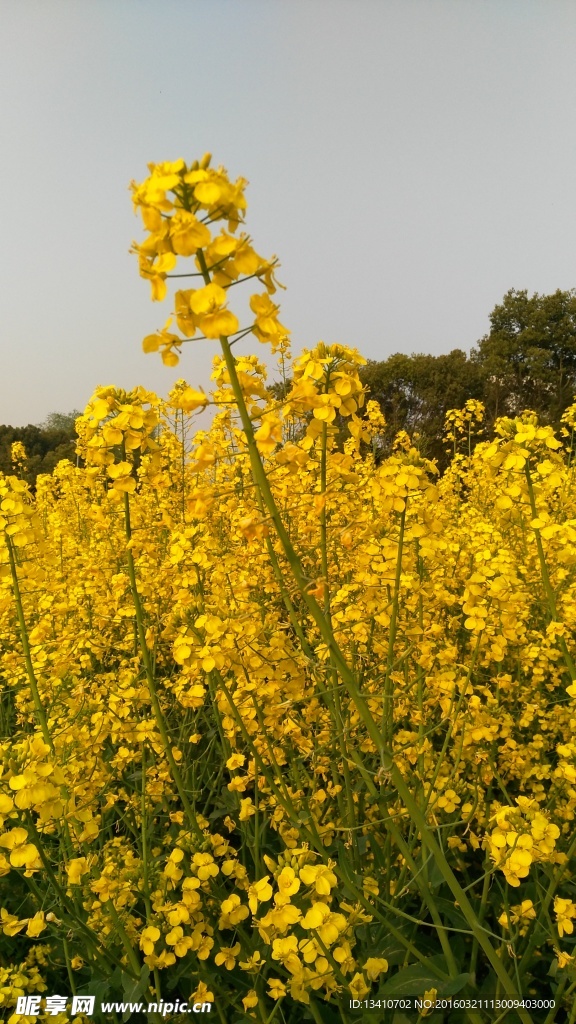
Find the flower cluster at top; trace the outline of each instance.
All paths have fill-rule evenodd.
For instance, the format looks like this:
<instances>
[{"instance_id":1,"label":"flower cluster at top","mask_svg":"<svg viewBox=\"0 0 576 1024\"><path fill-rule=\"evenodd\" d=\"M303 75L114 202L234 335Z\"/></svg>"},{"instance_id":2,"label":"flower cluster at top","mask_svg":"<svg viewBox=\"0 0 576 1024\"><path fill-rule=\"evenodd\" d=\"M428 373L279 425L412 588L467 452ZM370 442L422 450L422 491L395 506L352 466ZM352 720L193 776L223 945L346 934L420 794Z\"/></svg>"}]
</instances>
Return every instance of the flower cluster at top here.
<instances>
[{"instance_id":1,"label":"flower cluster at top","mask_svg":"<svg viewBox=\"0 0 576 1024\"><path fill-rule=\"evenodd\" d=\"M140 275L150 281L153 299L161 302L167 295L166 280L177 267L179 257L194 257L196 270L175 276L200 278L198 287L176 290L174 316L180 335L170 331L172 316L163 329L143 339L144 352L160 351L165 365L177 366L182 342L195 337L214 339L240 334L239 320L228 307L228 290L243 280L255 279L265 290L252 294L249 301L254 318L249 329L260 341L269 343L273 352L288 350L288 332L278 319L278 308L270 298L276 292L277 284L274 277L277 258L265 259L256 252L248 235L238 230L243 221L246 204L244 193L247 182L242 177L232 184L224 168L210 168L210 154L188 167L183 160L149 165L150 175L144 182L132 185L133 204L141 213L148 236L143 243L133 243L133 251L138 254Z\"/></svg>"}]
</instances>

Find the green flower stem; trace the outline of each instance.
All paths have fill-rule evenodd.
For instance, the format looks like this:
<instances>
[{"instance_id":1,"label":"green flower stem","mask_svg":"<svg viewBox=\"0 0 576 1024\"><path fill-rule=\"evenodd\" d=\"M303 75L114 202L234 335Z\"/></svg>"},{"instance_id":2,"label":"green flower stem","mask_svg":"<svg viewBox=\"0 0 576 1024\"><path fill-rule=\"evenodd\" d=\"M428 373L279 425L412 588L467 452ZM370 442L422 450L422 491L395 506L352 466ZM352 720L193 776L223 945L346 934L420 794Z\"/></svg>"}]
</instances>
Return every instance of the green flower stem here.
<instances>
[{"instance_id":1,"label":"green flower stem","mask_svg":"<svg viewBox=\"0 0 576 1024\"><path fill-rule=\"evenodd\" d=\"M423 900L426 905L434 923L439 940L442 947L451 977L456 977L459 972L450 944L447 932L444 926L425 877L420 874L408 848L392 816L389 816L385 823L387 829L393 837L396 844L406 861L419 890Z\"/></svg>"},{"instance_id":2,"label":"green flower stem","mask_svg":"<svg viewBox=\"0 0 576 1024\"><path fill-rule=\"evenodd\" d=\"M126 932L123 924L114 904L111 898L102 904L103 908L108 911L114 923L115 928L122 941L130 966L136 978L140 978L141 966L137 955Z\"/></svg>"},{"instance_id":3,"label":"green flower stem","mask_svg":"<svg viewBox=\"0 0 576 1024\"><path fill-rule=\"evenodd\" d=\"M146 913L146 921L149 926L152 920L152 910L150 896L149 871L148 840L147 832L148 824L146 784L147 779L146 748L145 741L142 748L142 776L141 799L141 834L143 877L143 896ZM155 992L158 1002L162 1000L160 976L157 966L153 970Z\"/></svg>"},{"instance_id":4,"label":"green flower stem","mask_svg":"<svg viewBox=\"0 0 576 1024\"><path fill-rule=\"evenodd\" d=\"M46 715L41 699L32 661L27 628L19 582L15 557L11 538L6 533L6 538L12 582L14 591L21 640L29 682L36 714L39 722L44 742L48 745L53 759L56 760L56 752L50 732ZM73 857L73 849L67 820L65 818L62 823L62 838L68 859ZM60 790L66 802L69 798L65 785Z\"/></svg>"},{"instance_id":5,"label":"green flower stem","mask_svg":"<svg viewBox=\"0 0 576 1024\"><path fill-rule=\"evenodd\" d=\"M42 704L32 661L25 618L14 553L11 537L5 534L11 575L15 598L21 640L28 678L32 694L35 709L45 743L49 746L52 756L56 754L48 726L46 715Z\"/></svg>"},{"instance_id":6,"label":"green flower stem","mask_svg":"<svg viewBox=\"0 0 576 1024\"><path fill-rule=\"evenodd\" d=\"M331 711L340 752L346 797L347 811L342 817L353 829L356 825L356 809L353 798L352 783L349 768L349 755L346 742L342 709L338 684L338 673L331 654L330 659L332 685L331 690ZM330 592L328 549L328 532L326 503L327 483L328 425L323 421L321 439L320 493L324 500L320 513L321 555L321 570L325 588L324 599L324 614L328 622L331 623ZM357 858L357 850L354 844L353 852ZM329 385L329 374L327 375L326 389Z\"/></svg>"},{"instance_id":7,"label":"green flower stem","mask_svg":"<svg viewBox=\"0 0 576 1024\"><path fill-rule=\"evenodd\" d=\"M316 1005L313 999L309 1002L308 1006L316 1024L323 1024L323 1018L318 1007Z\"/></svg>"},{"instance_id":8,"label":"green flower stem","mask_svg":"<svg viewBox=\"0 0 576 1024\"><path fill-rule=\"evenodd\" d=\"M65 890L60 884L55 875L49 860L44 850L39 836L29 815L28 827L33 836L35 844L39 852L43 865L44 870L54 892L58 897L60 905L78 927L83 934L84 940L92 950L95 959L100 962L101 966L114 969L117 965L115 958L103 944L98 937L80 916L79 912L73 901L68 896ZM33 891L36 891L34 886L30 885ZM29 884L33 881L29 879Z\"/></svg>"},{"instance_id":9,"label":"green flower stem","mask_svg":"<svg viewBox=\"0 0 576 1024\"><path fill-rule=\"evenodd\" d=\"M359 690L335 639L332 630L315 598L308 591L309 582L301 566L300 560L292 544L273 496L258 449L251 420L246 406L235 366L235 361L229 341L225 336L221 336L220 341L227 369L236 400L248 448L253 477L273 524L300 593L311 614L328 649L333 652L338 670L347 686L359 713L378 751L382 747L380 733ZM198 249L197 256L206 284L210 283L210 276L202 251Z\"/></svg>"},{"instance_id":10,"label":"green flower stem","mask_svg":"<svg viewBox=\"0 0 576 1024\"><path fill-rule=\"evenodd\" d=\"M394 650L397 628L403 549L406 515L407 497L403 509L400 515L398 543L392 609L389 630L389 637L387 657L386 672L384 683L383 712L382 730L384 745L391 746L393 738L394 712L392 671L394 660Z\"/></svg>"},{"instance_id":11,"label":"green flower stem","mask_svg":"<svg viewBox=\"0 0 576 1024\"><path fill-rule=\"evenodd\" d=\"M70 911L60 896L65 890L60 890L57 883L54 888L64 912L62 916L62 924L72 932L74 924L78 923L85 933L83 937L86 945L85 959L98 965L99 969L111 971L116 966L116 962L104 947L100 947L97 938L83 922L76 917L74 910ZM24 879L30 891L36 897L38 907L43 907L46 898L31 876ZM51 883L54 884L54 877L47 869L47 874ZM40 850L44 868L46 869L46 859ZM66 958L67 941L63 939L66 944L65 951ZM69 920L65 918L70 914ZM106 961L104 954L108 957Z\"/></svg>"},{"instance_id":12,"label":"green flower stem","mask_svg":"<svg viewBox=\"0 0 576 1024\"><path fill-rule=\"evenodd\" d=\"M487 870L484 875L480 906L478 914L479 923L482 925L487 907L487 903L492 875L492 871ZM469 969L469 973L475 978L476 968L479 948L479 944L476 936L473 937L472 948ZM485 864L488 865L488 856L486 853Z\"/></svg>"},{"instance_id":13,"label":"green flower stem","mask_svg":"<svg viewBox=\"0 0 576 1024\"><path fill-rule=\"evenodd\" d=\"M542 1024L553 1024L557 1014L561 1007L561 1000L568 981L569 980L565 972L554 994L555 1005L551 1007Z\"/></svg>"},{"instance_id":14,"label":"green flower stem","mask_svg":"<svg viewBox=\"0 0 576 1024\"><path fill-rule=\"evenodd\" d=\"M321 446L320 491L321 496L324 497L324 503L320 511L321 557L322 575L325 587L324 604L324 612L327 618L330 619L329 573L328 564L327 531L326 497L327 487L327 442L328 438L327 425L324 421L322 425Z\"/></svg>"},{"instance_id":15,"label":"green flower stem","mask_svg":"<svg viewBox=\"0 0 576 1024\"><path fill-rule=\"evenodd\" d=\"M65 957L67 973L72 995L76 995L77 993L74 976L71 965L71 961L68 944L66 937L64 935L63 940L63 948Z\"/></svg>"},{"instance_id":16,"label":"green flower stem","mask_svg":"<svg viewBox=\"0 0 576 1024\"><path fill-rule=\"evenodd\" d=\"M351 751L347 750L344 738L344 731L337 682L337 674L331 662L332 667L333 685L328 689L322 684L321 693L327 705L335 727L343 760L343 769L349 809L352 822L355 822L355 809L353 803L351 782L348 762ZM314 660L314 653L307 640L285 584L281 568L275 550L268 536L266 542L268 555L270 559L275 578L279 586L283 601L291 624L295 632L303 652L309 660ZM262 515L264 516L264 509L260 492L257 490L257 501ZM327 567L324 572L327 579Z\"/></svg>"},{"instance_id":17,"label":"green flower stem","mask_svg":"<svg viewBox=\"0 0 576 1024\"><path fill-rule=\"evenodd\" d=\"M157 694L154 674L146 642L144 624L144 613L137 583L135 565L130 543L132 536L129 498L128 493L124 491L125 530L127 542L127 559L128 571L137 624L138 639L151 703L156 723L162 742L164 752L170 768L171 773L189 824L198 839L203 840L203 835L185 789L184 782L172 751L172 747L166 723Z\"/></svg>"},{"instance_id":18,"label":"green flower stem","mask_svg":"<svg viewBox=\"0 0 576 1024\"><path fill-rule=\"evenodd\" d=\"M556 597L551 583L539 528L534 531L537 548L543 586L547 598L551 621L558 621L557 614ZM564 661L572 682L576 681L576 666L568 650L564 637L557 637L563 655ZM533 484L528 459L525 463L525 471L533 520L538 518Z\"/></svg>"},{"instance_id":19,"label":"green flower stem","mask_svg":"<svg viewBox=\"0 0 576 1024\"><path fill-rule=\"evenodd\" d=\"M450 723L440 752L437 758L434 772L424 799L424 809L428 808L436 782L443 764L456 724L459 720L460 711L475 667L480 648L482 636L481 632L479 632L468 670L456 707L450 716ZM454 697L453 696L450 710L454 709L453 708ZM453 771L455 771L458 765L456 762Z\"/></svg>"},{"instance_id":20,"label":"green flower stem","mask_svg":"<svg viewBox=\"0 0 576 1024\"><path fill-rule=\"evenodd\" d=\"M419 785L423 786L424 770L424 751L423 747L424 741L424 671L421 665L416 664L417 690L418 720L418 763ZM423 600L421 590L418 599L418 622L423 636L424 626L424 619ZM419 543L417 539L416 543L418 571L420 585L423 581L423 562L419 552Z\"/></svg>"},{"instance_id":21,"label":"green flower stem","mask_svg":"<svg viewBox=\"0 0 576 1024\"><path fill-rule=\"evenodd\" d=\"M264 1024L271 1024L279 1009L282 1001L282 998L275 1001L274 1006L269 1015L266 1019Z\"/></svg>"},{"instance_id":22,"label":"green flower stem","mask_svg":"<svg viewBox=\"0 0 576 1024\"><path fill-rule=\"evenodd\" d=\"M253 800L255 811L253 825L253 861L257 878L261 874L260 845L260 831L259 820L262 816L259 810L259 776L255 772L254 787L254 800ZM249 833L249 826L247 822L247 830ZM261 828L266 826L264 821Z\"/></svg>"},{"instance_id":23,"label":"green flower stem","mask_svg":"<svg viewBox=\"0 0 576 1024\"><path fill-rule=\"evenodd\" d=\"M304 829L305 825L299 818L299 814L287 792L281 771L273 755L272 749L266 736L269 753L276 771L278 783L269 771L247 730L230 692L222 676L219 674L219 684L227 700L230 710L236 721L248 748L251 752L257 767L261 773L266 779L275 797L289 817L291 822L300 829ZM315 831L310 829L310 840L324 860L325 852L321 839Z\"/></svg>"}]
</instances>

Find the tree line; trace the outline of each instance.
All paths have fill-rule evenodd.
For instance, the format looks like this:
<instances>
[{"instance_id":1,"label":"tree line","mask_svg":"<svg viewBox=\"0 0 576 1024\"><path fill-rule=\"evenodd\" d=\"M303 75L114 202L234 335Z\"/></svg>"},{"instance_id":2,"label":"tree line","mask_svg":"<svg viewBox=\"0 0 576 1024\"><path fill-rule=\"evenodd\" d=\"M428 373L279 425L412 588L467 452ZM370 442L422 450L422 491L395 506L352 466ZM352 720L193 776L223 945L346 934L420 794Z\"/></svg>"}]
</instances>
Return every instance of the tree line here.
<instances>
[{"instance_id":1,"label":"tree line","mask_svg":"<svg viewBox=\"0 0 576 1024\"><path fill-rule=\"evenodd\" d=\"M559 427L561 415L576 395L576 289L542 295L511 289L490 314L490 330L468 353L458 348L442 355L396 353L381 361L371 360L361 369L361 378L372 398L378 401L387 421L386 431L380 440L380 454L386 455L399 429L416 436L422 455L437 459L441 468L447 463L443 436L445 415L449 409L460 408L471 398L482 401L486 409L485 430L488 437L495 420L501 416L515 416L528 407L537 412L543 422ZM11 446L14 441L22 441L28 454L24 475L32 485L39 473L50 473L61 458L75 459L75 418L80 414L76 411L68 414L53 413L41 425L21 427L0 426L0 471L13 473ZM277 384L271 387L280 399L284 386Z\"/></svg>"},{"instance_id":2,"label":"tree line","mask_svg":"<svg viewBox=\"0 0 576 1024\"><path fill-rule=\"evenodd\" d=\"M23 427L15 427L8 425L0 425L0 471L7 475L13 474L15 467L12 454L12 445L16 442L23 444L26 452L26 459L18 472L33 486L39 474L51 473L59 461L63 459L75 460L76 433L74 424L79 412L75 410L70 413L51 413L42 424L35 425L29 424Z\"/></svg>"},{"instance_id":3,"label":"tree line","mask_svg":"<svg viewBox=\"0 0 576 1024\"><path fill-rule=\"evenodd\" d=\"M382 361L370 360L360 374L372 397L378 401L387 421L387 428L382 443L386 450L399 430L419 435L418 445L425 456L438 459L441 468L447 459L442 439L445 415L449 409L460 408L471 398L483 401L486 410L485 431L489 437L495 420L502 416L514 416L529 408L537 412L542 422L559 427L562 414L573 401L576 393L576 290L560 291L547 295L528 295L527 290L510 290L490 314L490 330L468 354L459 348L438 356L426 354L395 354Z\"/></svg>"}]
</instances>

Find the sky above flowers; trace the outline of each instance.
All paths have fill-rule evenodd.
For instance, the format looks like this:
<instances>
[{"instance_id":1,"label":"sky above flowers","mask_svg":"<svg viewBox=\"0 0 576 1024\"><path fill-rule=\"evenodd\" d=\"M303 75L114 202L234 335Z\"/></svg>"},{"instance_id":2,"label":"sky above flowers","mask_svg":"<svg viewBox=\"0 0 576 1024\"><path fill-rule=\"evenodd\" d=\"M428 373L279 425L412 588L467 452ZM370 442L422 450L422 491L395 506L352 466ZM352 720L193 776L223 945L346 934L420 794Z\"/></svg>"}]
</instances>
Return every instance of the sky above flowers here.
<instances>
[{"instance_id":1,"label":"sky above flowers","mask_svg":"<svg viewBox=\"0 0 576 1024\"><path fill-rule=\"evenodd\" d=\"M163 325L172 310L171 300L153 304L129 247L144 236L129 199L128 182L146 177L148 161L193 160L208 150L232 175L249 179L247 227L260 253L279 255L281 319L291 330L294 353L322 341L356 346L367 358L383 359L395 352L447 352L456 347L467 350L488 330L488 313L510 287L543 293L575 286L576 140L571 120L576 104L576 6L569 0L434 0L162 0L25 0L0 0L0 136L3 152L0 203L3 272L0 293L0 423L40 423L50 412L84 408L96 385L145 386L165 395L177 377L207 388L216 342L189 343L178 368L163 367L157 355L143 355L141 339ZM254 338L243 349L260 351Z\"/></svg>"}]
</instances>

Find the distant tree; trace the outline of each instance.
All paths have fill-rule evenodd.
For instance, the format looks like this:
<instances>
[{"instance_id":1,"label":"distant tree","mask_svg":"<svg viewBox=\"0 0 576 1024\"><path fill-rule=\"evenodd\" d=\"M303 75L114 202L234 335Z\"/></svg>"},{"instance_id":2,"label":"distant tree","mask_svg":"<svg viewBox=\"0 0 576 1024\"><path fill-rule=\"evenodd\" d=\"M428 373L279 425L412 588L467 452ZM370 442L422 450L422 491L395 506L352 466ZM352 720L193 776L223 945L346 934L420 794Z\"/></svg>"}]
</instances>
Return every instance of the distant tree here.
<instances>
[{"instance_id":1,"label":"distant tree","mask_svg":"<svg viewBox=\"0 0 576 1024\"><path fill-rule=\"evenodd\" d=\"M372 397L378 401L387 419L387 429L384 444L387 449L398 430L420 435L419 446L424 455L437 458L442 468L446 458L442 441L444 419L447 409L462 407L468 398L480 399L486 406L485 428L489 434L496 418L507 415L512 416L527 408L535 410L544 422L558 426L563 412L576 395L576 290L558 291L550 295L528 295L527 291L510 290L490 314L490 331L472 350L469 357L459 348L446 355L395 354L382 361L371 361L361 370L361 376Z\"/></svg>"},{"instance_id":2,"label":"distant tree","mask_svg":"<svg viewBox=\"0 0 576 1024\"><path fill-rule=\"evenodd\" d=\"M43 422L39 424L40 428L46 431L70 431L75 437L75 421L82 413L78 410L74 410L69 413L53 412L49 414Z\"/></svg>"},{"instance_id":3,"label":"distant tree","mask_svg":"<svg viewBox=\"0 0 576 1024\"><path fill-rule=\"evenodd\" d=\"M383 446L388 449L398 430L405 430L412 435L419 435L418 446L427 458L437 458L442 464L446 456L442 440L445 414L449 409L462 407L468 398L482 398L482 381L480 369L469 360L464 350L456 349L444 355L415 354L411 355L395 354L383 361L369 361L361 370L360 376L369 393L368 397L377 400L388 422Z\"/></svg>"},{"instance_id":4,"label":"distant tree","mask_svg":"<svg viewBox=\"0 0 576 1024\"><path fill-rule=\"evenodd\" d=\"M0 471L6 474L14 473L11 451L12 442L19 441L25 446L27 458L23 468L24 478L33 486L39 473L51 473L59 461L63 459L75 460L76 433L74 423L78 413L74 411L68 414L51 413L41 425L28 424L24 427L13 427L9 425L0 425Z\"/></svg>"},{"instance_id":5,"label":"distant tree","mask_svg":"<svg viewBox=\"0 0 576 1024\"><path fill-rule=\"evenodd\" d=\"M576 392L576 290L557 291L549 295L529 294L526 290L513 290L508 292L490 315L490 331L471 352L471 361L479 368L483 381L483 399L486 405L488 423L503 415L513 415L525 408L535 409L546 422L557 426L563 411L571 403Z\"/></svg>"}]
</instances>

